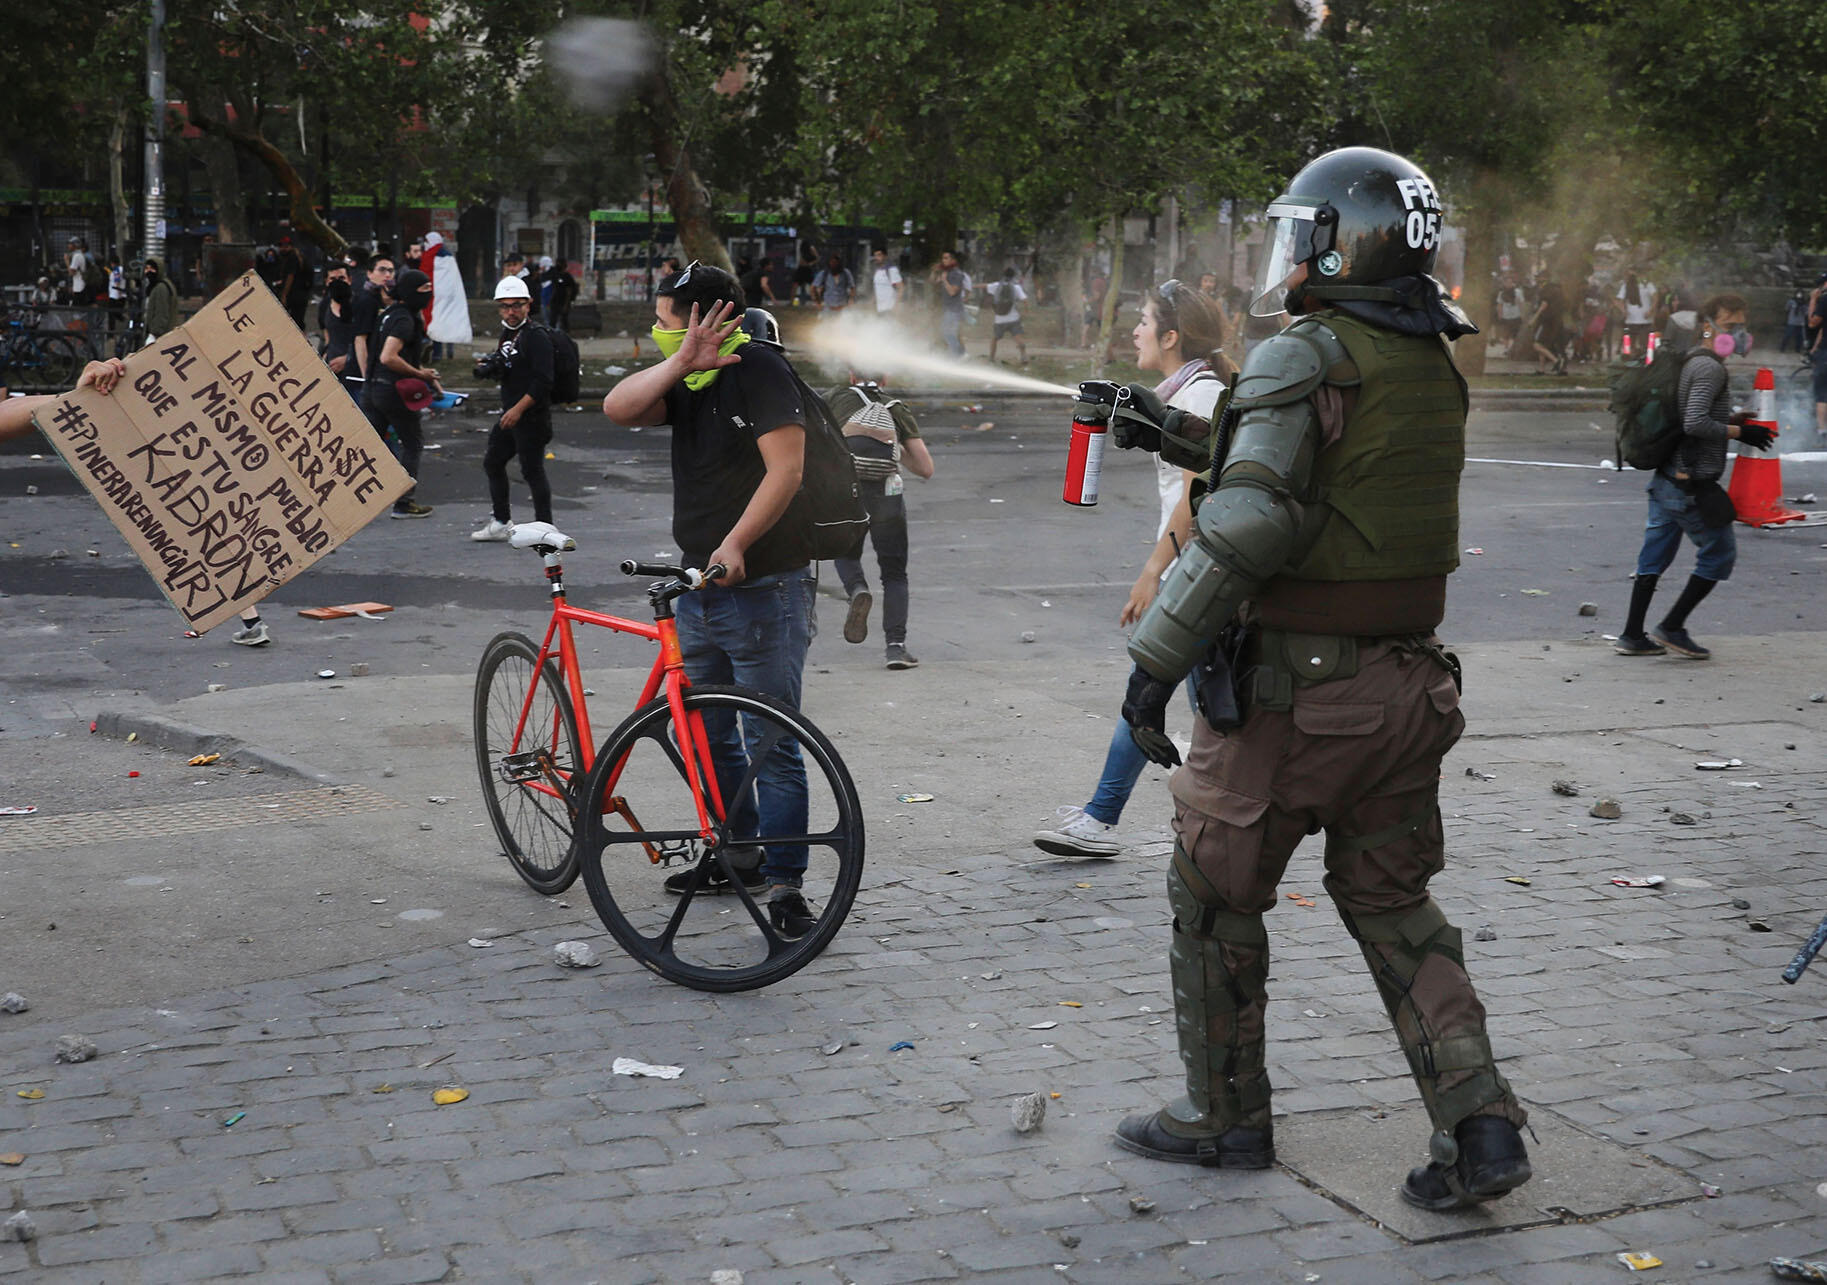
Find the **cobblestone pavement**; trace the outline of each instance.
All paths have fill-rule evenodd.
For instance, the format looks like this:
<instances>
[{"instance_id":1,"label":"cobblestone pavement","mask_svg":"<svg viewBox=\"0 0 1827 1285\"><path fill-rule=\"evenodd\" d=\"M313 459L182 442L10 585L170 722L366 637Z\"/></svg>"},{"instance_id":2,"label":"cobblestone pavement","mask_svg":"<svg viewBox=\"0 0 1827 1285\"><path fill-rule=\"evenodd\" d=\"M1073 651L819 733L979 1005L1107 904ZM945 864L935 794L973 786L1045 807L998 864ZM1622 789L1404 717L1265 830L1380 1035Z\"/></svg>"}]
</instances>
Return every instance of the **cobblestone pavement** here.
<instances>
[{"instance_id":1,"label":"cobblestone pavement","mask_svg":"<svg viewBox=\"0 0 1827 1285\"><path fill-rule=\"evenodd\" d=\"M82 1017L0 1016L0 1158L0 1218L29 1210L38 1238L0 1244L0 1280L146 1282L256 1275L263 1281L708 1281L718 1269L758 1282L962 1279L1581 1282L1624 1277L1619 1251L1653 1251L1666 1265L1646 1279L1767 1281L1770 1255L1819 1256L1827 1245L1827 1121L1824 976L1784 987L1776 974L1827 903L1823 708L1771 698L1742 721L1710 728L1517 709L1448 758L1443 796L1453 861L1434 887L1466 940L1504 1070L1535 1115L1613 1143L1619 1166L1672 1177L1674 1198L1585 1220L1557 1213L1558 1191L1579 1181L1546 1145L1535 1148L1538 1179L1482 1215L1443 1215L1422 1235L1380 1227L1332 1190L1324 1166L1250 1173L1192 1171L1127 1155L1108 1142L1118 1117L1177 1093L1161 880L1168 839L1160 816L1137 817L1123 861L1073 864L1043 857L1006 830L973 847L892 816L877 824L866 885L846 930L824 958L773 991L714 997L666 985L614 951L574 891L575 918L501 936L485 949L453 944ZM1284 902L1274 915L1270 1061L1285 1132L1344 1111L1373 1119L1413 1102L1413 1090L1355 949L1327 907L1313 845L1298 854L1285 887L1318 903ZM1425 1136L1403 1132L1365 1172L1386 1191L1424 1152ZM554 967L551 944L580 935L602 944L606 965L585 973ZM1057 1094L1038 1133L1013 1132L1009 1104L1030 1090ZM52 1043L66 1031L94 1038L102 1055L80 1066L54 1063ZM613 1075L622 1056L686 1068L674 1081ZM1593 821L1586 810L1601 793L1621 801L1621 821ZM1745 761L1731 772L1695 773L1694 761L1726 752ZM431 1092L452 1083L470 1091L462 1104L434 1106ZM955 753L954 790L979 769L973 752ZM1665 876L1655 889L1612 886L1614 874ZM1572 777L1580 798L1551 792Z\"/></svg>"}]
</instances>

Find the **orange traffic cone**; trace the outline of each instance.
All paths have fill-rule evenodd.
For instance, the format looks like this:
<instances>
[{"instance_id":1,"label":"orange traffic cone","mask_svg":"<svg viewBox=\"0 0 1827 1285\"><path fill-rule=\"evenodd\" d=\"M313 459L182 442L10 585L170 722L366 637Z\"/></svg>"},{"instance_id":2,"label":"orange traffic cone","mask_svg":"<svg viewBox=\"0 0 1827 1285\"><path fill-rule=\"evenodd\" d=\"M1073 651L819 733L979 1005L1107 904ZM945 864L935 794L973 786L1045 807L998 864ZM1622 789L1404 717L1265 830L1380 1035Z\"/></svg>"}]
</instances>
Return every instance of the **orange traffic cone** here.
<instances>
[{"instance_id":1,"label":"orange traffic cone","mask_svg":"<svg viewBox=\"0 0 1827 1285\"><path fill-rule=\"evenodd\" d=\"M1775 444L1772 440L1769 454L1740 443L1733 467L1728 492L1739 521L1755 527L1767 527L1806 519L1807 514L1782 506L1781 460L1774 454ZM1775 430L1778 426L1774 406L1774 376L1771 368L1759 368L1754 381L1759 411L1754 421Z\"/></svg>"}]
</instances>

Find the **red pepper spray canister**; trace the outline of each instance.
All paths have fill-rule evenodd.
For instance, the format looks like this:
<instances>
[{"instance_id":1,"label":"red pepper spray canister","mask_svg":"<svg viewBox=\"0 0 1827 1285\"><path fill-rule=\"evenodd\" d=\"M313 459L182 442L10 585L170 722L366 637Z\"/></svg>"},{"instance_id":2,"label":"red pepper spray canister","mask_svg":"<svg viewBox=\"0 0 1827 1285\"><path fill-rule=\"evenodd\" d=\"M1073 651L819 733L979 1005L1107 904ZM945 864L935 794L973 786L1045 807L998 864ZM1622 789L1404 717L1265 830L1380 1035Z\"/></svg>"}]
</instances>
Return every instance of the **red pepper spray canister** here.
<instances>
[{"instance_id":1,"label":"red pepper spray canister","mask_svg":"<svg viewBox=\"0 0 1827 1285\"><path fill-rule=\"evenodd\" d=\"M1108 438L1108 410L1094 403L1078 402L1075 407L1062 500L1075 506L1095 506L1098 500L1102 458Z\"/></svg>"}]
</instances>

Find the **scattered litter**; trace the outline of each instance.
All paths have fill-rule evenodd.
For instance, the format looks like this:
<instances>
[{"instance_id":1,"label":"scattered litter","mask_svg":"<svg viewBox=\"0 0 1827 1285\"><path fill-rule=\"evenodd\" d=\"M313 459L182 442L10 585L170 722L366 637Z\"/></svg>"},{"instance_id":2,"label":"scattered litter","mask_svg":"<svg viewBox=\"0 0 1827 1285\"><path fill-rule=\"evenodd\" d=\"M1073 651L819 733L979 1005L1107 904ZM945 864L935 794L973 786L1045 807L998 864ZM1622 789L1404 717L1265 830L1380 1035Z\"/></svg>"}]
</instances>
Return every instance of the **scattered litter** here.
<instances>
[{"instance_id":1,"label":"scattered litter","mask_svg":"<svg viewBox=\"0 0 1827 1285\"><path fill-rule=\"evenodd\" d=\"M429 822L420 822L418 828L422 831L430 831L434 828Z\"/></svg>"},{"instance_id":2,"label":"scattered litter","mask_svg":"<svg viewBox=\"0 0 1827 1285\"><path fill-rule=\"evenodd\" d=\"M441 805L452 802L452 796L428 796L428 802Z\"/></svg>"},{"instance_id":3,"label":"scattered litter","mask_svg":"<svg viewBox=\"0 0 1827 1285\"><path fill-rule=\"evenodd\" d=\"M889 1046L888 1052L895 1052L915 1049L915 1045L912 1041L902 1040L894 1043Z\"/></svg>"},{"instance_id":4,"label":"scattered litter","mask_svg":"<svg viewBox=\"0 0 1827 1285\"><path fill-rule=\"evenodd\" d=\"M221 753L209 753L207 754L200 754L187 761L187 765L192 767L213 765L221 760Z\"/></svg>"},{"instance_id":5,"label":"scattered litter","mask_svg":"<svg viewBox=\"0 0 1827 1285\"><path fill-rule=\"evenodd\" d=\"M1773 931L1770 925L1763 920L1752 919L1747 922L1747 927L1751 932L1768 933Z\"/></svg>"},{"instance_id":6,"label":"scattered litter","mask_svg":"<svg viewBox=\"0 0 1827 1285\"><path fill-rule=\"evenodd\" d=\"M1605 798L1597 801L1589 811L1589 815L1598 819L1613 820L1620 819L1622 814L1621 805L1614 799Z\"/></svg>"},{"instance_id":7,"label":"scattered litter","mask_svg":"<svg viewBox=\"0 0 1827 1285\"><path fill-rule=\"evenodd\" d=\"M598 966L601 961L592 945L583 941L561 941L554 946L554 962L563 967L578 969L592 968Z\"/></svg>"},{"instance_id":8,"label":"scattered litter","mask_svg":"<svg viewBox=\"0 0 1827 1285\"><path fill-rule=\"evenodd\" d=\"M1076 1234L1069 1232L1061 1232L1058 1236L1060 1243L1067 1248L1077 1248L1081 1242L1081 1238Z\"/></svg>"},{"instance_id":9,"label":"scattered litter","mask_svg":"<svg viewBox=\"0 0 1827 1285\"><path fill-rule=\"evenodd\" d=\"M247 1113L244 1111L238 1111L223 1120L222 1125L226 1128L231 1128L245 1118Z\"/></svg>"},{"instance_id":10,"label":"scattered litter","mask_svg":"<svg viewBox=\"0 0 1827 1285\"><path fill-rule=\"evenodd\" d=\"M1731 904L1735 909L1744 910L1750 910L1751 904L1748 900L1741 898L1733 898Z\"/></svg>"},{"instance_id":11,"label":"scattered litter","mask_svg":"<svg viewBox=\"0 0 1827 1285\"><path fill-rule=\"evenodd\" d=\"M432 1096L434 1104L442 1106L455 1104L463 1102L470 1096L468 1090L457 1086L447 1086L434 1091Z\"/></svg>"},{"instance_id":12,"label":"scattered litter","mask_svg":"<svg viewBox=\"0 0 1827 1285\"><path fill-rule=\"evenodd\" d=\"M1049 1098L1053 1100L1059 1100L1063 1095L1059 1092L1049 1092Z\"/></svg>"},{"instance_id":13,"label":"scattered litter","mask_svg":"<svg viewBox=\"0 0 1827 1285\"><path fill-rule=\"evenodd\" d=\"M43 1089L35 1088L22 1090L17 1091L16 1096L27 1101L36 1101L44 1099L46 1095Z\"/></svg>"},{"instance_id":14,"label":"scattered litter","mask_svg":"<svg viewBox=\"0 0 1827 1285\"><path fill-rule=\"evenodd\" d=\"M418 1064L418 1069L427 1069L453 1056L456 1050L452 1049L445 1052L423 1063Z\"/></svg>"},{"instance_id":15,"label":"scattered litter","mask_svg":"<svg viewBox=\"0 0 1827 1285\"><path fill-rule=\"evenodd\" d=\"M211 683L206 686L206 692L212 694L218 693L227 690L227 685L222 683Z\"/></svg>"},{"instance_id":16,"label":"scattered litter","mask_svg":"<svg viewBox=\"0 0 1827 1285\"><path fill-rule=\"evenodd\" d=\"M336 677L336 671L332 669L319 670L316 676L320 679L331 679Z\"/></svg>"},{"instance_id":17,"label":"scattered litter","mask_svg":"<svg viewBox=\"0 0 1827 1285\"><path fill-rule=\"evenodd\" d=\"M1140 1215L1152 1212L1156 1207L1156 1202L1137 1196L1130 1198L1129 1205L1133 1213Z\"/></svg>"},{"instance_id":18,"label":"scattered litter","mask_svg":"<svg viewBox=\"0 0 1827 1285\"><path fill-rule=\"evenodd\" d=\"M989 500L990 504L1006 503L1005 499L999 497L995 497Z\"/></svg>"},{"instance_id":19,"label":"scattered litter","mask_svg":"<svg viewBox=\"0 0 1827 1285\"><path fill-rule=\"evenodd\" d=\"M1040 1127L1044 1120L1047 1108L1048 1099L1041 1093L1035 1092L1018 1097L1011 1107L1011 1122L1016 1132L1023 1134L1031 1133Z\"/></svg>"},{"instance_id":20,"label":"scattered litter","mask_svg":"<svg viewBox=\"0 0 1827 1285\"><path fill-rule=\"evenodd\" d=\"M58 1062L69 1063L80 1063L88 1061L97 1056L98 1050L96 1044L87 1037L79 1035L65 1035L58 1038L55 1047L55 1057Z\"/></svg>"},{"instance_id":21,"label":"scattered litter","mask_svg":"<svg viewBox=\"0 0 1827 1285\"><path fill-rule=\"evenodd\" d=\"M26 1157L23 1153L0 1153L0 1166L15 1167L22 1165Z\"/></svg>"},{"instance_id":22,"label":"scattered litter","mask_svg":"<svg viewBox=\"0 0 1827 1285\"><path fill-rule=\"evenodd\" d=\"M1687 826L1691 826L1697 824L1696 818L1689 814L1682 812L1676 812L1671 814L1670 819L1673 824Z\"/></svg>"},{"instance_id":23,"label":"scattered litter","mask_svg":"<svg viewBox=\"0 0 1827 1285\"><path fill-rule=\"evenodd\" d=\"M371 899L370 904L375 905L383 905L387 904L387 898L377 898L375 899Z\"/></svg>"},{"instance_id":24,"label":"scattered litter","mask_svg":"<svg viewBox=\"0 0 1827 1285\"><path fill-rule=\"evenodd\" d=\"M36 1226L28 1211L20 1210L0 1224L0 1241L12 1241L27 1242L35 1240L37 1235Z\"/></svg>"},{"instance_id":25,"label":"scattered litter","mask_svg":"<svg viewBox=\"0 0 1827 1285\"><path fill-rule=\"evenodd\" d=\"M1577 614L1582 617L1596 617L1598 610L1597 604L1588 602L1580 604Z\"/></svg>"},{"instance_id":26,"label":"scattered litter","mask_svg":"<svg viewBox=\"0 0 1827 1285\"><path fill-rule=\"evenodd\" d=\"M298 615L305 618L325 621L359 616L366 619L372 619L395 610L391 605L375 602L363 602L343 605L302 609L298 611Z\"/></svg>"},{"instance_id":27,"label":"scattered litter","mask_svg":"<svg viewBox=\"0 0 1827 1285\"><path fill-rule=\"evenodd\" d=\"M489 948L494 944L492 940L477 937L473 937L468 940L468 945L474 948Z\"/></svg>"},{"instance_id":28,"label":"scattered litter","mask_svg":"<svg viewBox=\"0 0 1827 1285\"><path fill-rule=\"evenodd\" d=\"M1484 549L1480 547L1470 547L1465 550L1466 554L1473 556L1482 556L1484 553Z\"/></svg>"},{"instance_id":29,"label":"scattered litter","mask_svg":"<svg viewBox=\"0 0 1827 1285\"><path fill-rule=\"evenodd\" d=\"M1565 780L1554 780L1551 785L1552 792L1557 795L1568 797L1579 797L1580 789L1575 783Z\"/></svg>"},{"instance_id":30,"label":"scattered litter","mask_svg":"<svg viewBox=\"0 0 1827 1285\"><path fill-rule=\"evenodd\" d=\"M642 1062L632 1058L618 1057L612 1062L612 1073L619 1075L668 1079L675 1079L682 1075L684 1068L679 1066L655 1065Z\"/></svg>"},{"instance_id":31,"label":"scattered litter","mask_svg":"<svg viewBox=\"0 0 1827 1285\"><path fill-rule=\"evenodd\" d=\"M827 1044L821 1047L821 1053L826 1056L833 1056L840 1052L844 1046L844 1041L838 1040Z\"/></svg>"},{"instance_id":32,"label":"scattered litter","mask_svg":"<svg viewBox=\"0 0 1827 1285\"><path fill-rule=\"evenodd\" d=\"M1617 1254L1618 1260L1631 1271L1641 1271L1663 1266L1663 1261L1651 1253L1627 1251Z\"/></svg>"},{"instance_id":33,"label":"scattered litter","mask_svg":"<svg viewBox=\"0 0 1827 1285\"><path fill-rule=\"evenodd\" d=\"M1796 1281L1819 1282L1827 1281L1827 1261L1805 1260L1778 1257L1769 1260L1768 1265L1770 1271L1779 1279Z\"/></svg>"},{"instance_id":34,"label":"scattered litter","mask_svg":"<svg viewBox=\"0 0 1827 1285\"><path fill-rule=\"evenodd\" d=\"M1621 876L1611 878L1610 883L1617 886L1636 888L1652 888L1662 886L1666 881L1665 877L1660 875L1650 875L1648 876Z\"/></svg>"},{"instance_id":35,"label":"scattered litter","mask_svg":"<svg viewBox=\"0 0 1827 1285\"><path fill-rule=\"evenodd\" d=\"M933 794L921 792L908 792L897 795L897 801L905 804L933 802L937 798Z\"/></svg>"},{"instance_id":36,"label":"scattered litter","mask_svg":"<svg viewBox=\"0 0 1827 1285\"><path fill-rule=\"evenodd\" d=\"M35 814L39 808L35 805L8 805L0 808L0 816L23 816Z\"/></svg>"},{"instance_id":37,"label":"scattered litter","mask_svg":"<svg viewBox=\"0 0 1827 1285\"><path fill-rule=\"evenodd\" d=\"M1465 771L1466 777L1482 781L1491 782L1497 779L1495 774L1485 772L1469 767Z\"/></svg>"},{"instance_id":38,"label":"scattered litter","mask_svg":"<svg viewBox=\"0 0 1827 1285\"><path fill-rule=\"evenodd\" d=\"M1809 699L1811 703L1820 703L1827 702L1827 693L1815 693L1810 695Z\"/></svg>"},{"instance_id":39,"label":"scattered litter","mask_svg":"<svg viewBox=\"0 0 1827 1285\"><path fill-rule=\"evenodd\" d=\"M744 1285L744 1274L738 1269L717 1269L712 1271L710 1278L710 1285Z\"/></svg>"},{"instance_id":40,"label":"scattered litter","mask_svg":"<svg viewBox=\"0 0 1827 1285\"><path fill-rule=\"evenodd\" d=\"M350 670L351 677L362 677L369 676L370 672L370 667L368 663L362 662L351 663Z\"/></svg>"},{"instance_id":41,"label":"scattered litter","mask_svg":"<svg viewBox=\"0 0 1827 1285\"><path fill-rule=\"evenodd\" d=\"M1289 892L1286 897L1297 905L1307 908L1312 908L1317 904L1303 894L1296 892Z\"/></svg>"},{"instance_id":42,"label":"scattered litter","mask_svg":"<svg viewBox=\"0 0 1827 1285\"><path fill-rule=\"evenodd\" d=\"M8 992L0 996L0 1012L15 1014L28 1011L30 1007L29 1001L21 995L15 992Z\"/></svg>"},{"instance_id":43,"label":"scattered litter","mask_svg":"<svg viewBox=\"0 0 1827 1285\"><path fill-rule=\"evenodd\" d=\"M619 377L627 373L626 367L615 365L610 365L603 368L603 374L612 377Z\"/></svg>"},{"instance_id":44,"label":"scattered litter","mask_svg":"<svg viewBox=\"0 0 1827 1285\"><path fill-rule=\"evenodd\" d=\"M370 1090L371 1093L378 1094L390 1094L395 1091L394 1086L389 1083L383 1083Z\"/></svg>"},{"instance_id":45,"label":"scattered litter","mask_svg":"<svg viewBox=\"0 0 1827 1285\"><path fill-rule=\"evenodd\" d=\"M1700 761L1695 764L1696 770L1711 771L1723 771L1743 766L1743 760L1736 758L1731 759Z\"/></svg>"},{"instance_id":46,"label":"scattered litter","mask_svg":"<svg viewBox=\"0 0 1827 1285\"><path fill-rule=\"evenodd\" d=\"M1520 591L1525 596L1549 596L1550 591L1534 588L1526 588Z\"/></svg>"},{"instance_id":47,"label":"scattered litter","mask_svg":"<svg viewBox=\"0 0 1827 1285\"><path fill-rule=\"evenodd\" d=\"M38 489L36 485L32 484L28 484L25 491L26 495L31 496L38 494Z\"/></svg>"},{"instance_id":48,"label":"scattered litter","mask_svg":"<svg viewBox=\"0 0 1827 1285\"><path fill-rule=\"evenodd\" d=\"M125 740L129 743L132 743L138 740L138 736L137 732L130 732Z\"/></svg>"},{"instance_id":49,"label":"scattered litter","mask_svg":"<svg viewBox=\"0 0 1827 1285\"><path fill-rule=\"evenodd\" d=\"M1078 1009L1083 1007L1082 1002L1069 1000L1058 1002L1059 1006L1068 1007Z\"/></svg>"},{"instance_id":50,"label":"scattered litter","mask_svg":"<svg viewBox=\"0 0 1827 1285\"><path fill-rule=\"evenodd\" d=\"M1699 1186L1704 1197L1709 1198L1718 1198L1722 1193L1722 1189L1715 1185L1703 1182Z\"/></svg>"},{"instance_id":51,"label":"scattered litter","mask_svg":"<svg viewBox=\"0 0 1827 1285\"><path fill-rule=\"evenodd\" d=\"M1028 1025L1028 1029L1042 1031L1054 1029L1058 1026L1058 1022L1053 1020L1048 1020Z\"/></svg>"},{"instance_id":52,"label":"scattered litter","mask_svg":"<svg viewBox=\"0 0 1827 1285\"><path fill-rule=\"evenodd\" d=\"M1035 643L1036 637L1034 631L1028 630L1023 630L1020 635L1020 642L1027 644Z\"/></svg>"},{"instance_id":53,"label":"scattered litter","mask_svg":"<svg viewBox=\"0 0 1827 1285\"><path fill-rule=\"evenodd\" d=\"M1738 788L1756 789L1760 790L1763 788L1760 782L1754 781L1733 781L1727 783Z\"/></svg>"},{"instance_id":54,"label":"scattered litter","mask_svg":"<svg viewBox=\"0 0 1827 1285\"><path fill-rule=\"evenodd\" d=\"M980 977L984 980L998 980L1003 976L1000 970L981 974Z\"/></svg>"},{"instance_id":55,"label":"scattered litter","mask_svg":"<svg viewBox=\"0 0 1827 1285\"><path fill-rule=\"evenodd\" d=\"M1526 877L1519 876L1507 876L1504 881L1521 886L1532 886L1532 880Z\"/></svg>"},{"instance_id":56,"label":"scattered litter","mask_svg":"<svg viewBox=\"0 0 1827 1285\"><path fill-rule=\"evenodd\" d=\"M1804 504L1817 502L1817 496L1813 493L1807 493L1796 497L1792 497L1793 502Z\"/></svg>"},{"instance_id":57,"label":"scattered litter","mask_svg":"<svg viewBox=\"0 0 1827 1285\"><path fill-rule=\"evenodd\" d=\"M1497 935L1494 929L1488 925L1483 925L1476 931L1475 936L1476 941L1488 942L1497 940Z\"/></svg>"}]
</instances>

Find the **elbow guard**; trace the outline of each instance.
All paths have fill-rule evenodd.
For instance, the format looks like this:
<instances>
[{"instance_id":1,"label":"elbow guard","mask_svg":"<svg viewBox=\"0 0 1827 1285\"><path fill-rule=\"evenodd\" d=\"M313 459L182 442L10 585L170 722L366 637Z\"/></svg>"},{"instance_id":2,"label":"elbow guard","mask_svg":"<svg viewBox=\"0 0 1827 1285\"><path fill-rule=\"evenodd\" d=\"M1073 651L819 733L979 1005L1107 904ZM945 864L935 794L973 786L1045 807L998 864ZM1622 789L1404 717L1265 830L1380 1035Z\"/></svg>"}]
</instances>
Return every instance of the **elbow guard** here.
<instances>
[{"instance_id":1,"label":"elbow guard","mask_svg":"<svg viewBox=\"0 0 1827 1285\"><path fill-rule=\"evenodd\" d=\"M1189 671L1234 614L1240 604L1281 568L1292 551L1300 522L1299 506L1287 498L1250 484L1224 486L1199 506L1193 543L1173 565L1157 597L1131 637L1128 652L1141 667L1164 681L1177 681Z\"/></svg>"}]
</instances>

